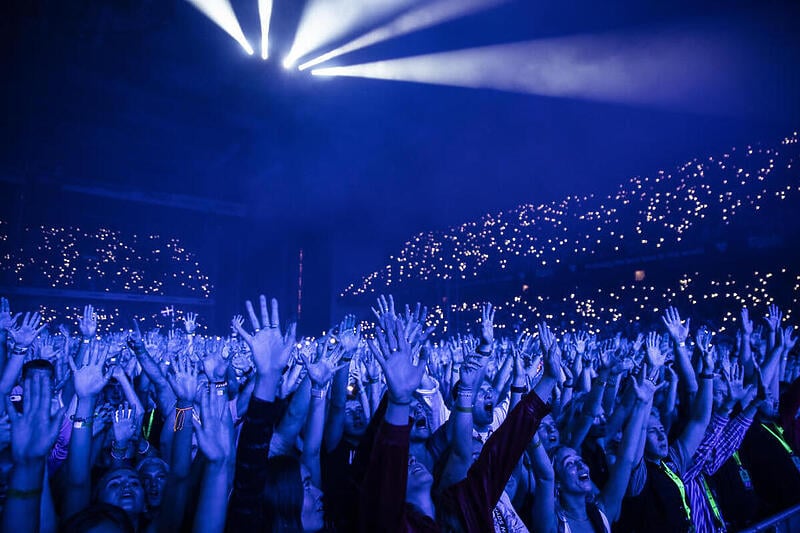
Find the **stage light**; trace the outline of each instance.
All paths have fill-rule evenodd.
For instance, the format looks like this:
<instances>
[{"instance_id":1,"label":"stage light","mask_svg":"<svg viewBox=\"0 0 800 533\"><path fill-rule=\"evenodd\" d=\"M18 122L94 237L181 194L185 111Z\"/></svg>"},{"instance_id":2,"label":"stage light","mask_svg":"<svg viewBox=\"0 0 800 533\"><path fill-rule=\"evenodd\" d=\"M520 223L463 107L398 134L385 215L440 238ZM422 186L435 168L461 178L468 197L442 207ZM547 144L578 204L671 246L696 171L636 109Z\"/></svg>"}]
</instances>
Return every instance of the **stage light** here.
<instances>
[{"instance_id":1,"label":"stage light","mask_svg":"<svg viewBox=\"0 0 800 533\"><path fill-rule=\"evenodd\" d=\"M288 70L292 68L293 67L295 63L293 59L292 58L287 56L283 61L282 64L283 68Z\"/></svg>"},{"instance_id":2,"label":"stage light","mask_svg":"<svg viewBox=\"0 0 800 533\"><path fill-rule=\"evenodd\" d=\"M288 55L293 63L326 45L343 38L352 32L391 16L417 4L421 4L424 0L308 0L300 20L296 34Z\"/></svg>"},{"instance_id":3,"label":"stage light","mask_svg":"<svg viewBox=\"0 0 800 533\"><path fill-rule=\"evenodd\" d=\"M440 0L414 9L405 13L385 25L375 29L339 47L300 65L299 69L304 70L345 54L400 36L407 34L491 8L510 0Z\"/></svg>"},{"instance_id":4,"label":"stage light","mask_svg":"<svg viewBox=\"0 0 800 533\"><path fill-rule=\"evenodd\" d=\"M228 0L186 0L237 41L249 55L253 55L254 51L244 35L238 20L230 3Z\"/></svg>"},{"instance_id":5,"label":"stage light","mask_svg":"<svg viewBox=\"0 0 800 533\"><path fill-rule=\"evenodd\" d=\"M312 74L318 76L346 76L507 91L540 95L663 107L677 107L699 111L728 112L725 100L706 97L712 91L722 94L729 90L734 94L746 68L741 60L745 55L741 46L725 36L699 31L692 33L654 30L648 33L585 35L497 45L416 56L354 65L313 69Z\"/></svg>"},{"instance_id":6,"label":"stage light","mask_svg":"<svg viewBox=\"0 0 800 533\"><path fill-rule=\"evenodd\" d=\"M260 24L261 28L261 56L265 61L269 56L269 31L273 5L273 0L259 0L258 3Z\"/></svg>"}]
</instances>

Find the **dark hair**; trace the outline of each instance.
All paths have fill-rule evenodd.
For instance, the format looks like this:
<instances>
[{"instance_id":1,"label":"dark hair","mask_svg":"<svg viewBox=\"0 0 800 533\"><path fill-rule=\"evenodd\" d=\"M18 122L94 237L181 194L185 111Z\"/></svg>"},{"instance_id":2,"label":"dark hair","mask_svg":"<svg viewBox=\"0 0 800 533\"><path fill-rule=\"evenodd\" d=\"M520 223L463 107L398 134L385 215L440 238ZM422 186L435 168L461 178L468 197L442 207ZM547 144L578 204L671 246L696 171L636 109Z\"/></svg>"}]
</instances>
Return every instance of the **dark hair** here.
<instances>
[{"instance_id":1,"label":"dark hair","mask_svg":"<svg viewBox=\"0 0 800 533\"><path fill-rule=\"evenodd\" d=\"M109 523L118 529L121 533L135 533L134 525L124 510L116 506L105 503L95 503L68 518L62 525L60 531L63 533L82 533L90 530L104 523Z\"/></svg>"},{"instance_id":2,"label":"dark hair","mask_svg":"<svg viewBox=\"0 0 800 533\"><path fill-rule=\"evenodd\" d=\"M55 372L54 366L48 361L44 359L32 359L25 363L24 364L22 370L22 379L24 380L27 376L29 372L39 370L48 372L52 378L54 376Z\"/></svg>"},{"instance_id":3,"label":"dark hair","mask_svg":"<svg viewBox=\"0 0 800 533\"><path fill-rule=\"evenodd\" d=\"M284 532L303 532L301 516L303 507L304 493L300 463L297 458L285 455L279 455L269 459L267 466L267 474L262 498L264 522L262 530L279 533Z\"/></svg>"}]
</instances>

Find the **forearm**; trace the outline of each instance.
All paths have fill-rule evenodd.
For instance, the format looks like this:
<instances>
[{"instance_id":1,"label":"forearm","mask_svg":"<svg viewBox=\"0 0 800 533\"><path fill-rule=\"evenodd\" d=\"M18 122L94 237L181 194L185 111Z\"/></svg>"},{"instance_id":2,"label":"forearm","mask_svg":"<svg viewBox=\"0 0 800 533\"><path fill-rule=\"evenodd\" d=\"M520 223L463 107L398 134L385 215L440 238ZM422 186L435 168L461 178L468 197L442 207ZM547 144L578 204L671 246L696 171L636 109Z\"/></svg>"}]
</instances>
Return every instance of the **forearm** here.
<instances>
[{"instance_id":1,"label":"forearm","mask_svg":"<svg viewBox=\"0 0 800 533\"><path fill-rule=\"evenodd\" d=\"M192 424L192 402L184 400L178 400L176 407L172 415L168 417L165 423L170 425L173 432L172 444L170 458L170 474L178 480L184 480L188 478L190 473L192 460L191 452L193 427Z\"/></svg>"},{"instance_id":2,"label":"forearm","mask_svg":"<svg viewBox=\"0 0 800 533\"><path fill-rule=\"evenodd\" d=\"M316 487L322 486L320 462L320 453L324 429L326 404L323 390L312 387L311 392L311 403L309 413L306 422L302 456L301 460L309 470L311 474L312 481Z\"/></svg>"},{"instance_id":3,"label":"forearm","mask_svg":"<svg viewBox=\"0 0 800 533\"><path fill-rule=\"evenodd\" d=\"M555 484L553 468L549 457L538 439L533 439L537 441L529 448L532 461L533 471L536 481L536 485L534 493L534 501L531 511L531 517L534 531L538 533L553 533L556 529L556 522L554 511L556 507L555 496Z\"/></svg>"},{"instance_id":4,"label":"forearm","mask_svg":"<svg viewBox=\"0 0 800 533\"><path fill-rule=\"evenodd\" d=\"M14 464L11 471L2 520L2 530L17 533L38 533L44 474L45 470L45 461L43 457L40 461Z\"/></svg>"},{"instance_id":5,"label":"forearm","mask_svg":"<svg viewBox=\"0 0 800 533\"><path fill-rule=\"evenodd\" d=\"M125 397L128 402L135 410L137 420L140 421L144 414L145 410L129 379L126 374L120 374L120 376L116 378L122 389Z\"/></svg>"},{"instance_id":6,"label":"forearm","mask_svg":"<svg viewBox=\"0 0 800 533\"><path fill-rule=\"evenodd\" d=\"M274 432L285 442L292 443L296 442L297 437L300 433L307 419L311 402L310 393L311 386L310 381L306 378L292 395L285 413Z\"/></svg>"},{"instance_id":7,"label":"forearm","mask_svg":"<svg viewBox=\"0 0 800 533\"><path fill-rule=\"evenodd\" d=\"M679 383L682 383L686 393L686 397L693 395L698 389L698 384L691 362L688 351L684 342L679 342L673 337L674 352L677 365L677 373L679 377Z\"/></svg>"},{"instance_id":8,"label":"forearm","mask_svg":"<svg viewBox=\"0 0 800 533\"><path fill-rule=\"evenodd\" d=\"M67 472L69 488L66 495L66 502L65 517L77 512L89 505L91 494L90 472L91 468L92 436L92 424L96 397L82 398L78 397L67 461Z\"/></svg>"},{"instance_id":9,"label":"forearm","mask_svg":"<svg viewBox=\"0 0 800 533\"><path fill-rule=\"evenodd\" d=\"M347 386L349 375L349 369L347 366L338 370L334 376L330 391L330 403L324 438L326 448L329 452L336 448L341 440L343 433L345 417L345 409L347 390Z\"/></svg>"},{"instance_id":10,"label":"forearm","mask_svg":"<svg viewBox=\"0 0 800 533\"><path fill-rule=\"evenodd\" d=\"M271 402L275 401L278 384L279 380L275 373L266 373L262 374L256 374L255 383L253 394L256 398L266 402Z\"/></svg>"},{"instance_id":11,"label":"forearm","mask_svg":"<svg viewBox=\"0 0 800 533\"><path fill-rule=\"evenodd\" d=\"M601 497L610 520L613 522L619 514L622 502L628 483L633 466L638 459L637 454L637 448L644 423L649 412L649 402L642 401L637 399L632 416L623 433L620 449L617 459L611 469L609 479L601 494Z\"/></svg>"},{"instance_id":12,"label":"forearm","mask_svg":"<svg viewBox=\"0 0 800 533\"><path fill-rule=\"evenodd\" d=\"M193 531L197 533L216 532L224 532L228 502L228 494L231 482L229 465L224 462L207 463L205 467L199 495L196 517L194 523Z\"/></svg>"},{"instance_id":13,"label":"forearm","mask_svg":"<svg viewBox=\"0 0 800 533\"><path fill-rule=\"evenodd\" d=\"M25 354L16 354L12 352L12 354L4 368L2 376L0 379L0 393L4 397L8 395L18 380L25 358ZM5 412L5 402L3 402L2 410Z\"/></svg>"},{"instance_id":14,"label":"forearm","mask_svg":"<svg viewBox=\"0 0 800 533\"><path fill-rule=\"evenodd\" d=\"M611 413L614 409L621 381L621 374L617 374L609 379L603 395L602 403L603 411L606 413Z\"/></svg>"}]
</instances>

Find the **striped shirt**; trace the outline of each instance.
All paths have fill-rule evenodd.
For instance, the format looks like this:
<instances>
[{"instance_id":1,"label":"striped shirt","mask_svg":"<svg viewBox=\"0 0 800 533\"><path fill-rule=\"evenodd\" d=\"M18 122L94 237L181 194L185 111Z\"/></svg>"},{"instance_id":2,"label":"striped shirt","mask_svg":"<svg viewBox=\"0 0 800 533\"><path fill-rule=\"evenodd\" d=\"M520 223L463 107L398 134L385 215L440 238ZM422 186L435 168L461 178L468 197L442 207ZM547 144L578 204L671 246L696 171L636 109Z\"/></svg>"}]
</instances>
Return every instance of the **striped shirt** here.
<instances>
[{"instance_id":1,"label":"striped shirt","mask_svg":"<svg viewBox=\"0 0 800 533\"><path fill-rule=\"evenodd\" d=\"M724 521L721 525L716 518L706 492L707 485L705 476L711 476L728 460L739 447L745 435L753 420L740 415L730 421L728 417L714 414L707 429L703 440L693 458L692 463L682 477L686 489L696 533L726 532Z\"/></svg>"}]
</instances>

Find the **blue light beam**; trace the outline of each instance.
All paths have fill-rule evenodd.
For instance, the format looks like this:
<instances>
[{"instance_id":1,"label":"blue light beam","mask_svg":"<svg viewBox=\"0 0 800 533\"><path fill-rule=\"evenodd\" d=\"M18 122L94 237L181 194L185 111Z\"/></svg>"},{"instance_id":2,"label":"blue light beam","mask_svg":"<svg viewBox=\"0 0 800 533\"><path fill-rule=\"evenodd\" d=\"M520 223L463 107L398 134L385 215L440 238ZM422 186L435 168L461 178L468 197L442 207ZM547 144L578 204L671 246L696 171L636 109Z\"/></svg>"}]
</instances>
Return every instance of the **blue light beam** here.
<instances>
[{"instance_id":1,"label":"blue light beam","mask_svg":"<svg viewBox=\"0 0 800 533\"><path fill-rule=\"evenodd\" d=\"M492 8L510 0L440 0L417 8L405 13L392 21L361 36L339 47L300 65L299 69L304 70L348 53L385 41Z\"/></svg>"},{"instance_id":2,"label":"blue light beam","mask_svg":"<svg viewBox=\"0 0 800 533\"><path fill-rule=\"evenodd\" d=\"M230 3L228 0L186 0L192 5L205 15L227 33L242 46L246 53L250 55L254 55L254 50L245 37L238 20Z\"/></svg>"}]
</instances>

